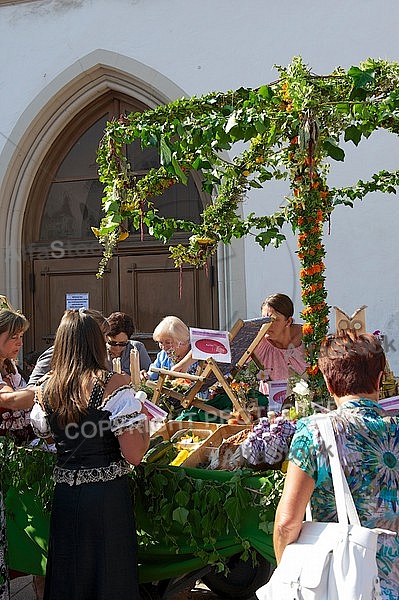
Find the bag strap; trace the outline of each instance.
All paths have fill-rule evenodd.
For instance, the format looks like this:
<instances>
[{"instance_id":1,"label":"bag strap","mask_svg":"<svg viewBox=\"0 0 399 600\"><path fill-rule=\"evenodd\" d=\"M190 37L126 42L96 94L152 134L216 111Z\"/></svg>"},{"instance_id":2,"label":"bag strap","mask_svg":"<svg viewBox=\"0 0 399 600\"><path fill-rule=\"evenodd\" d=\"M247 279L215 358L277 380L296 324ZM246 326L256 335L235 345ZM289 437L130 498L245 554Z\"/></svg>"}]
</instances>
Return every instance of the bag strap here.
<instances>
[{"instance_id":1,"label":"bag strap","mask_svg":"<svg viewBox=\"0 0 399 600\"><path fill-rule=\"evenodd\" d=\"M316 421L328 455L330 464L338 518L339 523L348 523L348 518L351 525L360 525L360 521L353 498L340 462L334 431L332 425L331 418L327 415L317 415Z\"/></svg>"}]
</instances>

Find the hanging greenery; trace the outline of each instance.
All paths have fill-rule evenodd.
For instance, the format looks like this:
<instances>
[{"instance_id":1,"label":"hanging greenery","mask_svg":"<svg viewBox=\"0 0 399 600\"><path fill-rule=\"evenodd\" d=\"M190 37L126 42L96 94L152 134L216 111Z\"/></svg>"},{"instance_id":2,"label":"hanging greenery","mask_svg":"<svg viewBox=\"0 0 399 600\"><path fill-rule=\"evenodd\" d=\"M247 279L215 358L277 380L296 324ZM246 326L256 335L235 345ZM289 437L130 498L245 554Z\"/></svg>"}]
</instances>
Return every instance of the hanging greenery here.
<instances>
[{"instance_id":1,"label":"hanging greenery","mask_svg":"<svg viewBox=\"0 0 399 600\"><path fill-rule=\"evenodd\" d=\"M244 561L250 558L256 561L255 552L248 537L249 533L246 521L248 514L252 515L255 534L257 529L271 536L274 515L281 493L285 475L277 469L257 474L249 469L234 473L217 471L213 472L142 463L130 472L130 481L135 500L135 513L140 556L146 566L155 544L167 544L170 554L187 553L200 559L203 563L216 565L220 570L225 569L228 556L221 551L229 536L231 545L236 545ZM0 441L0 458L2 466L0 473L0 490L5 498L11 490L23 500L25 493L34 497L37 513L49 518L54 490L52 475L57 456L49 450L44 440L36 447L18 446L11 436L1 436ZM12 508L8 507L8 516L12 521L15 516Z\"/></svg>"},{"instance_id":2,"label":"hanging greenery","mask_svg":"<svg viewBox=\"0 0 399 600\"><path fill-rule=\"evenodd\" d=\"M299 276L302 289L305 346L310 364L309 373L315 388L322 383L317 368L317 348L327 332L329 307L326 301L323 229L336 205L353 206L355 199L363 199L367 193L375 191L394 193L399 182L399 171L382 171L373 175L369 181L359 181L351 187L329 188L327 179L330 161L344 161L343 141L357 145L380 127L397 134L399 130L399 64L371 58L347 71L339 67L327 76L316 76L298 56L287 67L277 66L279 79L255 89L241 88L234 91L211 93L201 97L184 98L155 109L129 115L109 123L98 151L100 179L106 188L103 200L104 218L94 232L104 247L104 257L98 270L101 275L118 242L129 235L126 223L134 230L143 232L145 227L150 235L167 244L177 231L192 232L187 245L177 244L169 248L177 268L187 263L201 267L216 250L219 242L228 244L235 238L251 235L262 248L280 245L284 239L283 228L287 223L298 238L298 255L301 265ZM211 199L203 211L201 223L162 217L157 210L157 197L177 182L185 184L191 171L201 171L203 189ZM250 188L263 188L268 181L282 179L289 181L290 194L284 197L278 210L260 216L253 213L243 216L242 204ZM143 148L154 147L159 151L160 167L139 178L134 173L134 166L128 163L124 148L138 138ZM244 144L245 150L235 153L236 143Z\"/></svg>"}]
</instances>

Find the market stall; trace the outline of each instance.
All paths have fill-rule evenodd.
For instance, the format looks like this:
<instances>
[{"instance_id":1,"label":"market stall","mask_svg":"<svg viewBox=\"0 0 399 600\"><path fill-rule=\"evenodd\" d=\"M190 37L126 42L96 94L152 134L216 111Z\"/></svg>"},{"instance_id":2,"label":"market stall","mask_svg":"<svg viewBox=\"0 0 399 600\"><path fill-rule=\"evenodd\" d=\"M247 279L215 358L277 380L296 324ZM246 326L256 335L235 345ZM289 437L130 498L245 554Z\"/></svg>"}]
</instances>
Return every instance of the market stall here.
<instances>
[{"instance_id":1,"label":"market stall","mask_svg":"<svg viewBox=\"0 0 399 600\"><path fill-rule=\"evenodd\" d=\"M250 576L256 589L261 584L256 566L261 562L261 579L267 578L274 560L271 533L275 509L281 489L283 474L278 470L255 472L248 468L232 471L163 464L159 462L142 462L132 473L131 478L136 507L136 521L139 544L139 571L141 583L165 581L194 573L223 572L231 557L240 558L253 570ZM55 456L40 446L29 449L15 446L11 440L4 438L0 442L3 465L2 482L6 504L9 568L42 576L45 572L50 509L53 486L51 476ZM215 437L221 427L209 423L208 440L226 441L222 433ZM204 439L192 455L191 462L204 456ZM173 434L177 430L184 431L181 422L164 428ZM237 596L232 593L231 597L245 597L245 590L237 586ZM201 423L201 430L206 431L207 424ZM253 593L245 582L246 593ZM226 435L235 431L230 428Z\"/></svg>"}]
</instances>

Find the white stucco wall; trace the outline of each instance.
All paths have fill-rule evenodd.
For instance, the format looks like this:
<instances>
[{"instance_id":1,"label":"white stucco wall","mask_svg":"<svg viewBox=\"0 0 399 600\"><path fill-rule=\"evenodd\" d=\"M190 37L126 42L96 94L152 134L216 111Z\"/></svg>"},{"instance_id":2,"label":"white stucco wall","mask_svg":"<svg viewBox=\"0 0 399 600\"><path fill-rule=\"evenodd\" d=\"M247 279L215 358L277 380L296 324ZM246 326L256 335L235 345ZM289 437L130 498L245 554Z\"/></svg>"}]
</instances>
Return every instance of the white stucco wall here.
<instances>
[{"instance_id":1,"label":"white stucco wall","mask_svg":"<svg viewBox=\"0 0 399 600\"><path fill-rule=\"evenodd\" d=\"M0 5L0 49L3 60L0 73L0 183L10 165L12 147L18 148L26 121L33 118L35 103L72 64L85 71L85 57L101 49L114 54L114 67L126 64L126 57L143 66L148 85L160 88L160 81L171 81L170 98L180 90L189 95L268 83L277 77L273 64L288 64L294 55L301 55L317 74L329 73L337 64L347 68L370 56L399 61L397 34L399 6L396 0L337 0L333 2L306 0L301 2L257 0L114 0L41 0L22 3ZM340 208L333 213L330 236L326 236L328 303L341 307L350 314L363 303L367 305L367 323L369 329L381 328L392 341L388 356L395 373L399 374L399 283L396 266L399 247L398 225L399 207L397 198L374 195L352 209ZM261 301L267 293L281 291L293 296L298 314L301 308L296 254L296 239L288 232L287 242L280 248L261 251L249 238L245 243L245 285L247 292L247 307L243 306L241 295L235 304L234 291L243 278L240 256L224 271L231 280L222 292L232 294L225 302L226 321L235 314L251 317L258 314ZM366 143L362 141L358 149L347 145L347 161L333 166L330 182L337 185L349 184L382 168L398 168L398 142L383 135L375 135ZM271 183L263 190L250 195L244 207L246 211L258 210L262 214L279 205L286 191L282 184ZM7 198L0 199L0 221L14 218ZM4 272L2 268L0 278L4 286Z\"/></svg>"}]
</instances>

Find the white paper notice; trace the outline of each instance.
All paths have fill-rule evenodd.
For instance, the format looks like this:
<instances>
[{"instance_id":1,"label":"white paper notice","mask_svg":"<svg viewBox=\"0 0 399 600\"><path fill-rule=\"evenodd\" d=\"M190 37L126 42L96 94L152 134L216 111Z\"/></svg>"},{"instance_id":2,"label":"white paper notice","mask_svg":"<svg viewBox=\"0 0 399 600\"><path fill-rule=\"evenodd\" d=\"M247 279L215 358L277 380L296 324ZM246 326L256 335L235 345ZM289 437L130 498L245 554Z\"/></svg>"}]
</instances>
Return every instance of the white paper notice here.
<instances>
[{"instance_id":1,"label":"white paper notice","mask_svg":"<svg viewBox=\"0 0 399 600\"><path fill-rule=\"evenodd\" d=\"M203 329L196 329L190 328L190 338L192 354L193 359L204 360L211 357L218 362L227 363L231 363L231 355L229 337L229 331L222 331Z\"/></svg>"},{"instance_id":2,"label":"white paper notice","mask_svg":"<svg viewBox=\"0 0 399 600\"><path fill-rule=\"evenodd\" d=\"M66 293L66 310L76 310L82 308L89 309L89 293Z\"/></svg>"}]
</instances>

